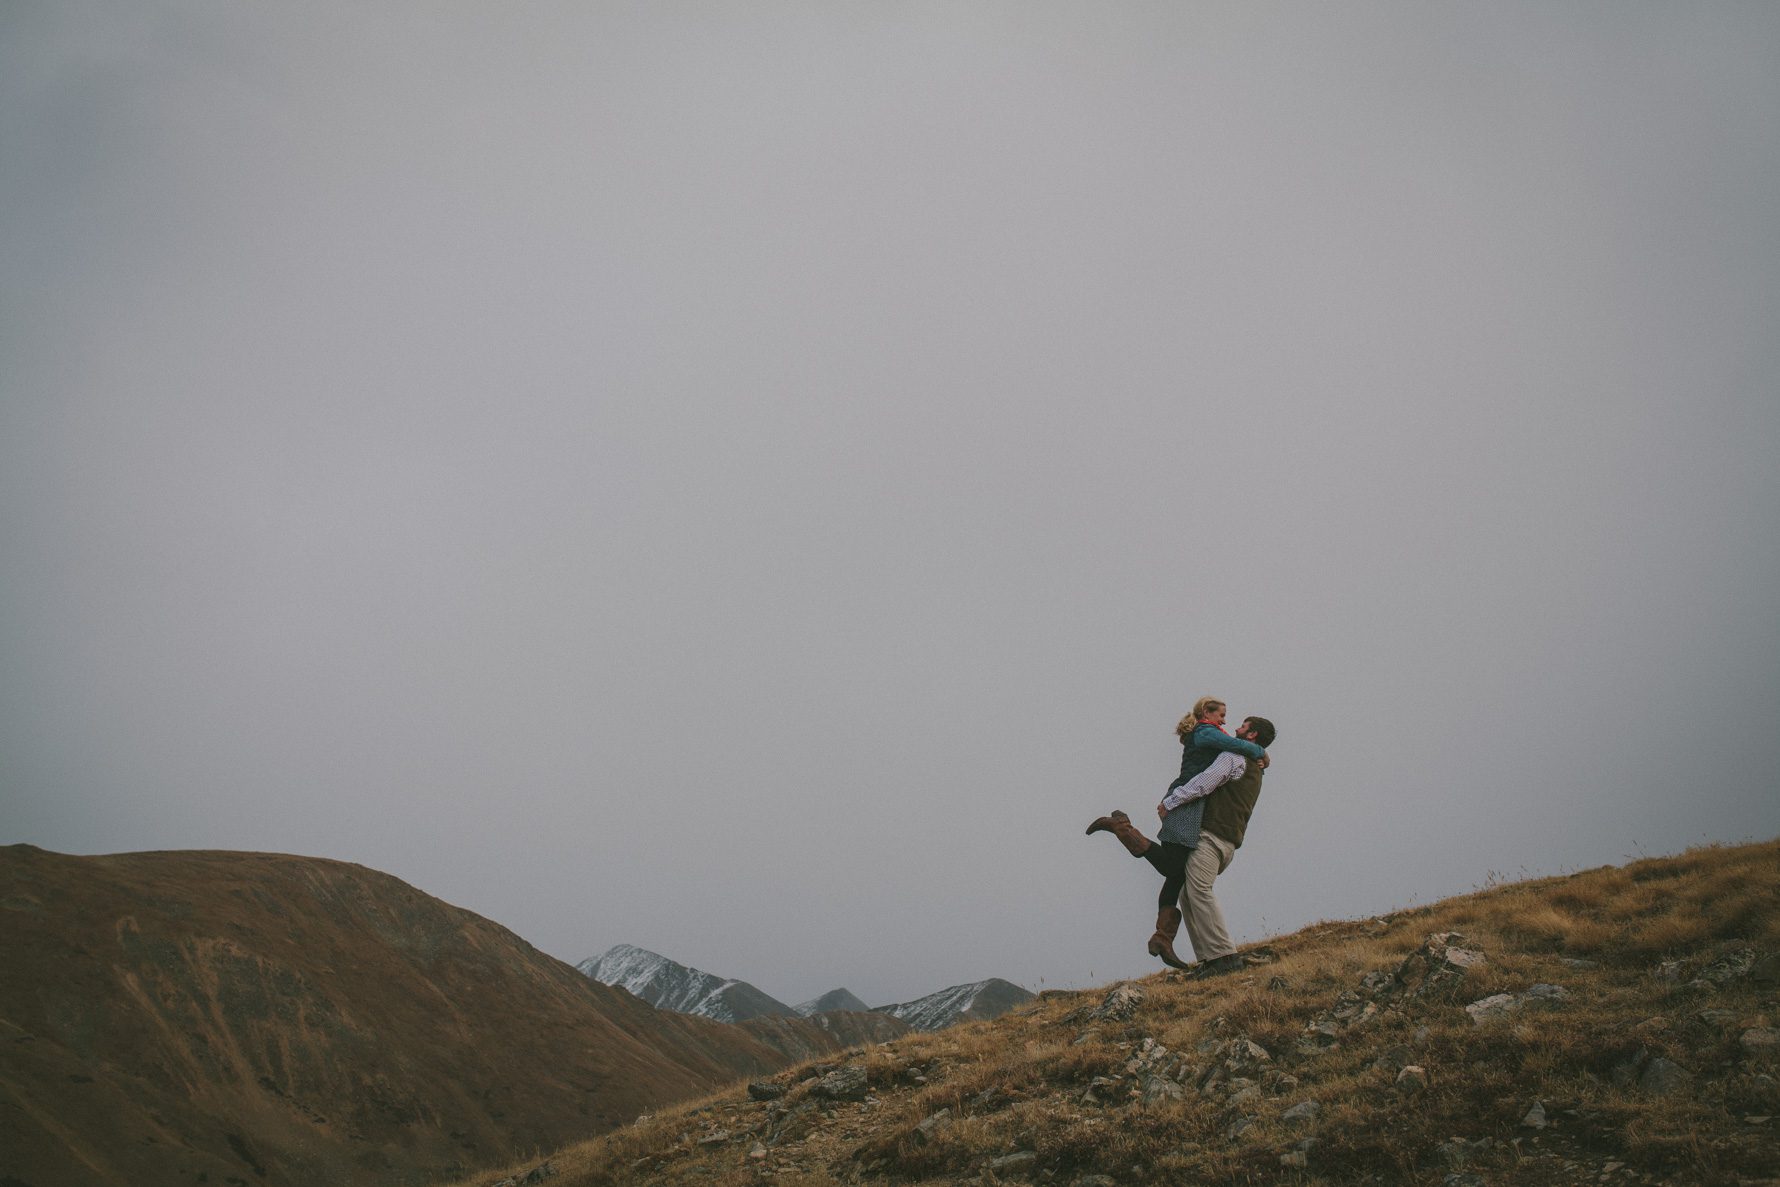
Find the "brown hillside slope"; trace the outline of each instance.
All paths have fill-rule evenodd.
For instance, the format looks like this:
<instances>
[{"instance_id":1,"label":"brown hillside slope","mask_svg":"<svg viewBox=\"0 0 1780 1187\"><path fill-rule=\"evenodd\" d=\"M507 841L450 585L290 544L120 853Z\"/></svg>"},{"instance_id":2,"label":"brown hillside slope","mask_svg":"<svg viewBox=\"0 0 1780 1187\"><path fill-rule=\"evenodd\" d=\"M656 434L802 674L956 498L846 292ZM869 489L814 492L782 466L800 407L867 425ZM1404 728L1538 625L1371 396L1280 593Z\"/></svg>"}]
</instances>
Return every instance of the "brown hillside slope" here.
<instances>
[{"instance_id":1,"label":"brown hillside slope","mask_svg":"<svg viewBox=\"0 0 1780 1187\"><path fill-rule=\"evenodd\" d=\"M1246 971L1199 981L1171 972L1087 993L1052 992L1000 1019L912 1037L772 1077L781 1094L731 1091L666 1111L550 1158L550 1187L606 1187L621 1184L779 1185L1027 1182L1088 1187L1144 1183L1426 1184L1447 1187L1544 1187L1555 1184L1774 1184L1780 1172L1780 842L1721 848L1496 888L1378 919L1317 925L1249 950ZM465 1179L461 1187L484 1187L538 1164L537 1158Z\"/></svg>"},{"instance_id":2,"label":"brown hillside slope","mask_svg":"<svg viewBox=\"0 0 1780 1187\"><path fill-rule=\"evenodd\" d=\"M412 1184L611 1129L650 1108L786 1065L787 1058L734 1027L656 1010L627 993L597 984L486 919L439 901L388 875L343 862L270 854L177 851L78 858L15 845L0 851L0 1179L9 1187L78 1184Z\"/></svg>"}]
</instances>

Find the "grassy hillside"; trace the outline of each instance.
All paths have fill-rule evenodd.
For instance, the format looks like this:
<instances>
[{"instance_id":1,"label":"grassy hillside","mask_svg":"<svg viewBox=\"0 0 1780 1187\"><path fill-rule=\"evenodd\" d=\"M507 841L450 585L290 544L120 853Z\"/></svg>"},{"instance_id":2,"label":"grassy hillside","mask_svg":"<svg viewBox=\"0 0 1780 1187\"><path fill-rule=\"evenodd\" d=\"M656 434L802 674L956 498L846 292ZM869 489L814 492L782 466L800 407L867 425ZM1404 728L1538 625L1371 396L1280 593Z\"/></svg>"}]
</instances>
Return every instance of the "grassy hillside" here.
<instances>
[{"instance_id":1,"label":"grassy hillside","mask_svg":"<svg viewBox=\"0 0 1780 1187\"><path fill-rule=\"evenodd\" d=\"M748 1075L783 1068L791 1059L735 1027L655 1010L627 993L594 983L497 924L437 900L388 875L347 863L271 854L178 851L75 858L21 845L0 849L0 1183L10 1187L61 1187L66 1184L414 1184L629 1122L640 1112Z\"/></svg>"},{"instance_id":2,"label":"grassy hillside","mask_svg":"<svg viewBox=\"0 0 1780 1187\"><path fill-rule=\"evenodd\" d=\"M751 1091L742 1087L656 1114L597 1140L462 1180L461 1187L483 1187L512 1176L567 1187L652 1183L736 1187L747 1184L1038 1182L1100 1187L1136 1182L1524 1184L1743 1183L1780 1175L1780 842L1717 848L1491 889L1378 919L1320 924L1249 950L1246 972L1198 982L1173 971L1088 993L1051 993L999 1020L915 1036L781 1072Z\"/></svg>"}]
</instances>

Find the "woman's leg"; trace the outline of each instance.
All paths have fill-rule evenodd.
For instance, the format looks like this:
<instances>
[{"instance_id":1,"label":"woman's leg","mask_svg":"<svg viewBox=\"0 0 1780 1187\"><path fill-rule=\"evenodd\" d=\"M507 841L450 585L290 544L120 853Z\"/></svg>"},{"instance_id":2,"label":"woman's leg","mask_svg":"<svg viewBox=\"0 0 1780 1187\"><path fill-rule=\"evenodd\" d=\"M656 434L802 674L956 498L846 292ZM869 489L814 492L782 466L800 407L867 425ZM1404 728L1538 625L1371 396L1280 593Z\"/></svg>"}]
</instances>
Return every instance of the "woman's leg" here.
<instances>
[{"instance_id":1,"label":"woman's leg","mask_svg":"<svg viewBox=\"0 0 1780 1187\"><path fill-rule=\"evenodd\" d=\"M1193 850L1174 842L1155 843L1143 856L1165 878L1159 898L1156 928L1148 943L1147 950L1172 967L1183 969L1189 967L1176 956L1172 943L1182 923L1182 913L1176 903L1186 881L1188 860Z\"/></svg>"}]
</instances>

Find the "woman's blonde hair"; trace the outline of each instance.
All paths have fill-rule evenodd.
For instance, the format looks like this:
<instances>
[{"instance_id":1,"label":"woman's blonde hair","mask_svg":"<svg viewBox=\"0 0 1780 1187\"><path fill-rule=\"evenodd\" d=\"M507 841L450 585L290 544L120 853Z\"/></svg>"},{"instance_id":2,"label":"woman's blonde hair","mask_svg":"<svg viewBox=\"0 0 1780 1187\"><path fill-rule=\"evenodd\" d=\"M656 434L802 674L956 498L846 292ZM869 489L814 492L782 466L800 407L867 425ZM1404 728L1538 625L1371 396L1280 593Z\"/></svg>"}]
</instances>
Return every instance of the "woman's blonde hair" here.
<instances>
[{"instance_id":1,"label":"woman's blonde hair","mask_svg":"<svg viewBox=\"0 0 1780 1187\"><path fill-rule=\"evenodd\" d=\"M1194 730L1202 723L1205 715L1219 707L1227 708L1227 703L1219 698L1207 696L1198 699L1194 704L1191 711L1181 719L1176 728L1177 737L1184 743L1189 741Z\"/></svg>"}]
</instances>

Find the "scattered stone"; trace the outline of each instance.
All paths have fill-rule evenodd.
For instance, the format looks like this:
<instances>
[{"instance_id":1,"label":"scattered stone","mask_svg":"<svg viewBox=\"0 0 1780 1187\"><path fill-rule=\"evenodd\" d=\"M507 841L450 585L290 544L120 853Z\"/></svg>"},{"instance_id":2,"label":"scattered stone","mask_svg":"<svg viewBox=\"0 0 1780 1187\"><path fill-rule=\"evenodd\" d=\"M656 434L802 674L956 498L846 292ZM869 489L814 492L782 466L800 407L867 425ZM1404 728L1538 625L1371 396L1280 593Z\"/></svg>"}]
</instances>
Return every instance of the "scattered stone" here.
<instances>
[{"instance_id":1,"label":"scattered stone","mask_svg":"<svg viewBox=\"0 0 1780 1187\"><path fill-rule=\"evenodd\" d=\"M1096 1040L1100 1037L1100 1031L1096 1028L1088 1028L1081 1032L1072 1043L1072 1046L1081 1046Z\"/></svg>"},{"instance_id":2,"label":"scattered stone","mask_svg":"<svg viewBox=\"0 0 1780 1187\"><path fill-rule=\"evenodd\" d=\"M1431 1028L1426 1025L1421 1025L1416 1028L1412 1035L1412 1042L1419 1044L1425 1044L1431 1039Z\"/></svg>"},{"instance_id":3,"label":"scattered stone","mask_svg":"<svg viewBox=\"0 0 1780 1187\"><path fill-rule=\"evenodd\" d=\"M1545 983L1532 984L1519 998L1524 1003L1529 1001L1551 1003L1563 1002L1571 996L1569 990L1563 986Z\"/></svg>"},{"instance_id":4,"label":"scattered stone","mask_svg":"<svg viewBox=\"0 0 1780 1187\"><path fill-rule=\"evenodd\" d=\"M916 1143L925 1145L933 1140L937 1132L948 1123L951 1117L950 1108L943 1108L925 1118L914 1127L914 1134Z\"/></svg>"},{"instance_id":5,"label":"scattered stone","mask_svg":"<svg viewBox=\"0 0 1780 1187\"><path fill-rule=\"evenodd\" d=\"M1658 965L1653 974L1657 980L1672 983L1679 983L1681 975L1681 961L1667 961Z\"/></svg>"},{"instance_id":6,"label":"scattered stone","mask_svg":"<svg viewBox=\"0 0 1780 1187\"><path fill-rule=\"evenodd\" d=\"M1427 1071L1419 1065L1408 1065L1400 1070L1394 1082L1395 1090L1404 1095L1415 1095L1425 1091L1428 1085Z\"/></svg>"},{"instance_id":7,"label":"scattered stone","mask_svg":"<svg viewBox=\"0 0 1780 1187\"><path fill-rule=\"evenodd\" d=\"M804 1101L789 1109L777 1118L765 1141L770 1146L798 1141L812 1133L821 1119L816 1103Z\"/></svg>"},{"instance_id":8,"label":"scattered stone","mask_svg":"<svg viewBox=\"0 0 1780 1187\"><path fill-rule=\"evenodd\" d=\"M1305 1100L1285 1110L1281 1115L1280 1120L1287 1125L1296 1128L1304 1128L1315 1124L1322 1109L1320 1102L1313 1100Z\"/></svg>"},{"instance_id":9,"label":"scattered stone","mask_svg":"<svg viewBox=\"0 0 1780 1187\"><path fill-rule=\"evenodd\" d=\"M1717 1030L1723 1030L1736 1021L1740 1017L1736 1011L1724 1009L1705 1009L1697 1012L1695 1016L1698 1021L1707 1026Z\"/></svg>"},{"instance_id":10,"label":"scattered stone","mask_svg":"<svg viewBox=\"0 0 1780 1187\"><path fill-rule=\"evenodd\" d=\"M1282 1094L1296 1090L1299 1086L1298 1078L1289 1074L1276 1071L1268 1071L1263 1078L1263 1083L1267 1091L1277 1094Z\"/></svg>"},{"instance_id":11,"label":"scattered stone","mask_svg":"<svg viewBox=\"0 0 1780 1187\"><path fill-rule=\"evenodd\" d=\"M1308 1157L1306 1151L1292 1150L1281 1154L1279 1158L1279 1163L1282 1167L1302 1169L1308 1167Z\"/></svg>"},{"instance_id":12,"label":"scattered stone","mask_svg":"<svg viewBox=\"0 0 1780 1187\"><path fill-rule=\"evenodd\" d=\"M1668 1095L1686 1090L1694 1078L1686 1070L1666 1058L1657 1057L1650 1060L1639 1080L1639 1089L1647 1095Z\"/></svg>"},{"instance_id":13,"label":"scattered stone","mask_svg":"<svg viewBox=\"0 0 1780 1187\"><path fill-rule=\"evenodd\" d=\"M1463 1170L1470 1161L1488 1151L1493 1144L1491 1139L1486 1137L1469 1142L1458 1136L1436 1146L1434 1153L1451 1170L1456 1171Z\"/></svg>"},{"instance_id":14,"label":"scattered stone","mask_svg":"<svg viewBox=\"0 0 1780 1187\"><path fill-rule=\"evenodd\" d=\"M785 1095L787 1089L784 1085L766 1081L758 1081L747 1084L747 1092L750 1098L756 1101L767 1101L777 1099Z\"/></svg>"},{"instance_id":15,"label":"scattered stone","mask_svg":"<svg viewBox=\"0 0 1780 1187\"><path fill-rule=\"evenodd\" d=\"M1379 995L1388 993L1394 986L1396 982L1392 974L1380 971L1373 971L1364 975L1360 983L1360 992L1369 997L1375 997Z\"/></svg>"},{"instance_id":16,"label":"scattered stone","mask_svg":"<svg viewBox=\"0 0 1780 1187\"><path fill-rule=\"evenodd\" d=\"M1709 964L1700 974L1700 978L1716 985L1721 985L1748 974L1752 969L1756 960L1756 955L1753 949L1743 948L1734 951Z\"/></svg>"},{"instance_id":17,"label":"scattered stone","mask_svg":"<svg viewBox=\"0 0 1780 1187\"><path fill-rule=\"evenodd\" d=\"M757 1162L764 1161L768 1156L768 1151L765 1145L757 1142L749 1151L747 1157L751 1161Z\"/></svg>"},{"instance_id":18,"label":"scattered stone","mask_svg":"<svg viewBox=\"0 0 1780 1187\"><path fill-rule=\"evenodd\" d=\"M1756 1027L1744 1030L1739 1038L1739 1044L1747 1056L1772 1056L1780 1052L1780 1030L1767 1027Z\"/></svg>"},{"instance_id":19,"label":"scattered stone","mask_svg":"<svg viewBox=\"0 0 1780 1187\"><path fill-rule=\"evenodd\" d=\"M1271 1054L1264 1048L1248 1038L1236 1038L1228 1041L1223 1048L1224 1062L1226 1069L1233 1073L1254 1069L1271 1062Z\"/></svg>"},{"instance_id":20,"label":"scattered stone","mask_svg":"<svg viewBox=\"0 0 1780 1187\"><path fill-rule=\"evenodd\" d=\"M1231 1086L1240 1085L1231 1092L1225 1102L1228 1107L1235 1109L1245 1108L1253 1105L1261 1100L1262 1094L1260 1088L1251 1081L1230 1081Z\"/></svg>"},{"instance_id":21,"label":"scattered stone","mask_svg":"<svg viewBox=\"0 0 1780 1187\"><path fill-rule=\"evenodd\" d=\"M1542 1130L1548 1126L1549 1122L1543 1102L1535 1101L1519 1124L1523 1127L1538 1130Z\"/></svg>"},{"instance_id":22,"label":"scattered stone","mask_svg":"<svg viewBox=\"0 0 1780 1187\"><path fill-rule=\"evenodd\" d=\"M1289 982L1283 976L1275 975L1269 978L1266 986L1269 991L1274 992L1281 992L1289 989Z\"/></svg>"},{"instance_id":23,"label":"scattered stone","mask_svg":"<svg viewBox=\"0 0 1780 1187\"><path fill-rule=\"evenodd\" d=\"M1579 970L1595 970L1601 967L1599 962L1591 959L1571 957L1563 957L1560 962L1569 968Z\"/></svg>"},{"instance_id":24,"label":"scattered stone","mask_svg":"<svg viewBox=\"0 0 1780 1187\"><path fill-rule=\"evenodd\" d=\"M812 1095L829 1100L863 1100L867 1092L867 1072L862 1066L850 1066L829 1073L819 1078L810 1090Z\"/></svg>"},{"instance_id":25,"label":"scattered stone","mask_svg":"<svg viewBox=\"0 0 1780 1187\"><path fill-rule=\"evenodd\" d=\"M1092 1104L1102 1103L1111 1096L1121 1083L1118 1079L1098 1076L1093 1078L1083 1095L1083 1103Z\"/></svg>"},{"instance_id":26,"label":"scattered stone","mask_svg":"<svg viewBox=\"0 0 1780 1187\"><path fill-rule=\"evenodd\" d=\"M697 1144L706 1147L721 1145L727 1143L731 1136L729 1130L718 1129L700 1138Z\"/></svg>"},{"instance_id":27,"label":"scattered stone","mask_svg":"<svg viewBox=\"0 0 1780 1187\"><path fill-rule=\"evenodd\" d=\"M1494 994L1467 1005L1465 1009L1474 1024L1481 1025L1504 1017L1516 1010L1520 1003L1513 994Z\"/></svg>"},{"instance_id":28,"label":"scattered stone","mask_svg":"<svg viewBox=\"0 0 1780 1187\"><path fill-rule=\"evenodd\" d=\"M1185 1090L1179 1082L1162 1075L1150 1075L1143 1078L1140 1085L1143 1103L1148 1105L1163 1101L1178 1101L1184 1099Z\"/></svg>"},{"instance_id":29,"label":"scattered stone","mask_svg":"<svg viewBox=\"0 0 1780 1187\"><path fill-rule=\"evenodd\" d=\"M1005 1171L1015 1169L1037 1161L1038 1157L1037 1153L1033 1151L1019 1151L993 1159L987 1164L990 1171Z\"/></svg>"},{"instance_id":30,"label":"scattered stone","mask_svg":"<svg viewBox=\"0 0 1780 1187\"><path fill-rule=\"evenodd\" d=\"M1229 1125L1224 1133L1227 1141L1234 1141L1254 1125L1259 1118L1249 1115L1238 1118Z\"/></svg>"}]
</instances>

